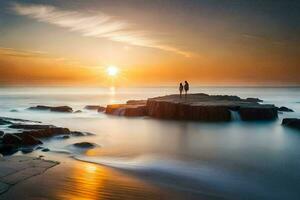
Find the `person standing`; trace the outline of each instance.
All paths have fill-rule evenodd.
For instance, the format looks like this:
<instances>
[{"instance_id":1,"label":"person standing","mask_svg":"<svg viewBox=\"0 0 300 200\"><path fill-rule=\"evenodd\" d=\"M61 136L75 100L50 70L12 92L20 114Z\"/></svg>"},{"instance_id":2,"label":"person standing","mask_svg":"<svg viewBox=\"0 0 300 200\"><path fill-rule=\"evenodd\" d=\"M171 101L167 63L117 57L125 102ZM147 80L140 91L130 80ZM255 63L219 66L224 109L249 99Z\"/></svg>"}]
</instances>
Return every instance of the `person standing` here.
<instances>
[{"instance_id":1,"label":"person standing","mask_svg":"<svg viewBox=\"0 0 300 200\"><path fill-rule=\"evenodd\" d=\"M189 84L186 80L184 86L185 94L185 98L187 98L187 94L189 89Z\"/></svg>"},{"instance_id":2,"label":"person standing","mask_svg":"<svg viewBox=\"0 0 300 200\"><path fill-rule=\"evenodd\" d=\"M180 98L182 98L182 93L184 88L182 83L181 82L179 86Z\"/></svg>"}]
</instances>

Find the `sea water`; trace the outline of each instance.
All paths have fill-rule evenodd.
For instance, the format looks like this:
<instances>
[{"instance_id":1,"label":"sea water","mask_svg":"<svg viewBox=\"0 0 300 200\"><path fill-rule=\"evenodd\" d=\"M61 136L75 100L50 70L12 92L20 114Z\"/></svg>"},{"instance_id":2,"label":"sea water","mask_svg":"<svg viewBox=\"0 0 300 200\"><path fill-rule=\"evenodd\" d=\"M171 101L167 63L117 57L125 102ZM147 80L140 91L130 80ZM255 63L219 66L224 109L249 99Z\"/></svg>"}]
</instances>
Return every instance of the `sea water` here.
<instances>
[{"instance_id":1,"label":"sea water","mask_svg":"<svg viewBox=\"0 0 300 200\"><path fill-rule=\"evenodd\" d=\"M67 153L79 160L95 163L126 171L159 187L169 187L179 192L186 193L197 199L197 195L206 194L214 198L222 197L232 199L300 199L300 132L286 127L281 126L281 119L287 117L300 117L300 88L274 88L194 87L191 92L198 93L237 95L244 98L249 97L258 97L266 103L289 107L296 112L279 114L278 120L267 122L244 122L233 112L233 122L223 123L209 123L190 121L160 120L144 117L130 118L107 115L84 109L85 105L105 105L115 103L123 103L131 99L145 99L152 97L176 93L178 88L172 87L138 88L109 88L33 87L9 87L0 89L0 116L37 120L46 123L69 128L69 129L94 133L94 136L80 137L74 137L66 140L52 139L44 141L44 146L48 147L51 151ZM44 111L31 111L25 108L36 105L46 105L55 106L66 105L70 106L75 110L82 110L82 113L56 113ZM71 148L71 144L84 141L97 143L97 148L84 152Z\"/></svg>"}]
</instances>

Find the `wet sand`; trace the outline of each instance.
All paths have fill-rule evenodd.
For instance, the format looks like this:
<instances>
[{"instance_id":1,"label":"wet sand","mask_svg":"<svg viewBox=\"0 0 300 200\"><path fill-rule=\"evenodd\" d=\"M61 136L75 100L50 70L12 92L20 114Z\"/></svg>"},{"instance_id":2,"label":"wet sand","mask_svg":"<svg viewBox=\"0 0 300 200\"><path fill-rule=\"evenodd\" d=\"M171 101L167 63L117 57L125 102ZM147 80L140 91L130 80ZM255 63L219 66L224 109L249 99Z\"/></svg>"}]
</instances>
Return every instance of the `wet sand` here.
<instances>
[{"instance_id":1,"label":"wet sand","mask_svg":"<svg viewBox=\"0 0 300 200\"><path fill-rule=\"evenodd\" d=\"M142 181L137 178L113 169L99 165L74 160L67 157L60 157L59 160L60 164L37 176L32 177L19 183L12 187L6 192L0 196L0 199L58 199L63 200L78 199L82 200L105 199L185 199L182 195L170 190L159 188L149 183ZM51 155L51 159L55 158L55 155Z\"/></svg>"}]
</instances>

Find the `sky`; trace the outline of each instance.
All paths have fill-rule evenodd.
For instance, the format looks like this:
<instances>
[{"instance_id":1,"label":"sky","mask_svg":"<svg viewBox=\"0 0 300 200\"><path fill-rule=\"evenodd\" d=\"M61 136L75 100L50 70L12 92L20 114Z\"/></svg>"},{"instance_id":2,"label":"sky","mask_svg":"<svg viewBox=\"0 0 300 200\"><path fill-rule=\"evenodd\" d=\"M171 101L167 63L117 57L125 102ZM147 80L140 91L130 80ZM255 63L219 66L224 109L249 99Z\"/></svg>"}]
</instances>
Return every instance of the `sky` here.
<instances>
[{"instance_id":1,"label":"sky","mask_svg":"<svg viewBox=\"0 0 300 200\"><path fill-rule=\"evenodd\" d=\"M277 86L300 85L300 1L286 0L176 0L70 0L10 1L0 0L0 85L83 85L108 86L112 84L124 86L144 86L175 85L182 81L187 80L195 85L248 86ZM109 77L106 70L110 66L116 66L120 72L114 77Z\"/></svg>"}]
</instances>

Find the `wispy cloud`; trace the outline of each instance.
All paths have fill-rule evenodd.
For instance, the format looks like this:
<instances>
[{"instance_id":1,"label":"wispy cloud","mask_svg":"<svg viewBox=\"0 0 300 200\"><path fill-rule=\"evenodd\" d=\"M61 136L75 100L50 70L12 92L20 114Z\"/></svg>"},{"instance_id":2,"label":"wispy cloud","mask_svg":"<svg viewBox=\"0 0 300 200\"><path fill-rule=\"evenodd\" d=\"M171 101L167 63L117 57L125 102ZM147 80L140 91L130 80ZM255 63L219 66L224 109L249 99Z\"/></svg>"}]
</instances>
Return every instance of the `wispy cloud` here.
<instances>
[{"instance_id":1,"label":"wispy cloud","mask_svg":"<svg viewBox=\"0 0 300 200\"><path fill-rule=\"evenodd\" d=\"M1 47L0 45L0 56L11 57L25 59L31 59L29 58L37 59L41 59L50 60L53 62L59 63L63 63L66 65L78 66L82 66L85 67L79 61L72 59L62 57L58 57L48 54L50 53L38 51L22 50L13 48Z\"/></svg>"},{"instance_id":2,"label":"wispy cloud","mask_svg":"<svg viewBox=\"0 0 300 200\"><path fill-rule=\"evenodd\" d=\"M132 25L125 21L117 20L113 17L109 15L102 13L85 13L77 11L73 11L63 10L57 7L46 5L30 4L26 4L14 3L11 8L16 14L29 17L36 20L69 29L71 31L75 31L80 33L84 36L89 37L105 38L112 41L121 42L131 45L145 47L154 48L166 51L172 52L188 57L190 56L190 53L175 47L165 44L152 39L149 33L142 30L136 30Z\"/></svg>"},{"instance_id":3,"label":"wispy cloud","mask_svg":"<svg viewBox=\"0 0 300 200\"><path fill-rule=\"evenodd\" d=\"M283 41L276 40L272 38L266 36L260 35L250 34L244 33L246 34L242 34L242 38L243 37L250 40L256 40L262 42L267 42L273 45L285 45L285 42Z\"/></svg>"},{"instance_id":4,"label":"wispy cloud","mask_svg":"<svg viewBox=\"0 0 300 200\"><path fill-rule=\"evenodd\" d=\"M16 57L29 58L34 57L32 58L37 58L37 57L41 58L45 58L48 57L46 53L38 51L32 51L20 50L12 48L0 47L0 55Z\"/></svg>"}]
</instances>

